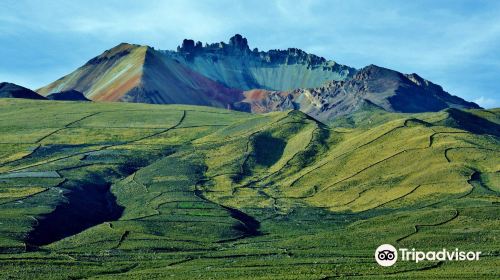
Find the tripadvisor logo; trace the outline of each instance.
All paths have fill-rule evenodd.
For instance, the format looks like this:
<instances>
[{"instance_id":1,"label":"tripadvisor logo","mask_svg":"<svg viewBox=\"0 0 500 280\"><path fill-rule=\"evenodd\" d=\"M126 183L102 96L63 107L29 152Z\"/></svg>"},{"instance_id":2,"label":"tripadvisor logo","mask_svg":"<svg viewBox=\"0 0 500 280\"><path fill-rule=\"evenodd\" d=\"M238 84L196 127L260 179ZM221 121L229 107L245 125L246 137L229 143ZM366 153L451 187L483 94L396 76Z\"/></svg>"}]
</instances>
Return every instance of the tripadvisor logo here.
<instances>
[{"instance_id":1,"label":"tripadvisor logo","mask_svg":"<svg viewBox=\"0 0 500 280\"><path fill-rule=\"evenodd\" d=\"M375 252L375 259L379 265L384 266L390 266L394 265L398 258L398 256L397 251L395 247L389 244L383 244L378 247Z\"/></svg>"},{"instance_id":2,"label":"tripadvisor logo","mask_svg":"<svg viewBox=\"0 0 500 280\"><path fill-rule=\"evenodd\" d=\"M378 264L385 267L391 266L395 264L398 259L398 256L401 261L413 261L417 263L421 261L475 261L479 260L481 252L477 251L461 251L457 248L451 251L444 248L438 251L418 251L413 248L411 250L406 248L399 248L399 251L393 246L389 244L383 244L378 247L375 252L375 259Z\"/></svg>"}]
</instances>

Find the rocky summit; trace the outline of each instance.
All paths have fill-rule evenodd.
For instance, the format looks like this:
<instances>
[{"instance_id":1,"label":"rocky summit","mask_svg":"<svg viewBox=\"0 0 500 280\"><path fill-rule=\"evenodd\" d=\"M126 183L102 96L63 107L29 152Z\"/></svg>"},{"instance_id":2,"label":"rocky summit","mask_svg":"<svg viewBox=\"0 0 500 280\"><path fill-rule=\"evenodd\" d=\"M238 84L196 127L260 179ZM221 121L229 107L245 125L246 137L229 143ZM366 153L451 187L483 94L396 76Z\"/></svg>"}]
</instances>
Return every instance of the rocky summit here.
<instances>
[{"instance_id":1,"label":"rocky summit","mask_svg":"<svg viewBox=\"0 0 500 280\"><path fill-rule=\"evenodd\" d=\"M345 80L356 73L356 69L340 64L295 48L290 48L286 50L280 50L260 51L256 48L250 50L247 39L238 34L229 39L228 43L220 42L203 46L201 42L195 42L191 40L184 40L182 45L178 47L176 52L172 51L163 51L164 54L180 62L194 71L230 87L244 90L255 89L282 90L290 90L299 88L319 86L328 80Z\"/></svg>"}]
</instances>

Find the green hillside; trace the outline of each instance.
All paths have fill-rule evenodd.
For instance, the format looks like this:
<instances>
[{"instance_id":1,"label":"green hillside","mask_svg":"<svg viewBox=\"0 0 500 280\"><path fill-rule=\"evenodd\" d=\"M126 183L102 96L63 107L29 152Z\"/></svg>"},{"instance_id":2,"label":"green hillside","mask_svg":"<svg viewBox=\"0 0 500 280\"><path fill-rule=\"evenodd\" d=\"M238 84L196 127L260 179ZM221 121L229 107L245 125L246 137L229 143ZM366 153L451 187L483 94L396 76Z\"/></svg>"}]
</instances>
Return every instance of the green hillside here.
<instances>
[{"instance_id":1,"label":"green hillside","mask_svg":"<svg viewBox=\"0 0 500 280\"><path fill-rule=\"evenodd\" d=\"M278 112L259 115L199 106L45 101L1 99L0 107L0 279L249 279L314 279L356 278L371 279L433 279L452 276L456 279L495 279L500 273L500 222L498 218L500 202L500 110L447 110L434 113L407 114L368 110L324 124L298 111ZM483 251L479 262L398 262L392 267L378 267L373 257L374 249L385 243L423 250L438 250L444 248Z\"/></svg>"}]
</instances>

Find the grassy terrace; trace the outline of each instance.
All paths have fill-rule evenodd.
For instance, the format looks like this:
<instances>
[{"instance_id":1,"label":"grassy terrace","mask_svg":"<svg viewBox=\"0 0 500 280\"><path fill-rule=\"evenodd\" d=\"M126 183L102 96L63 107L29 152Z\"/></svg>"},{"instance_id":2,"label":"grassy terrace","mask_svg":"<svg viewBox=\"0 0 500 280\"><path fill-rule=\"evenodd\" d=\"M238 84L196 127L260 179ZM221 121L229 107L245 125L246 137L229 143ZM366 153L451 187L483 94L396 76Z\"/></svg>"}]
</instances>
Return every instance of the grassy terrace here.
<instances>
[{"instance_id":1,"label":"grassy terrace","mask_svg":"<svg viewBox=\"0 0 500 280\"><path fill-rule=\"evenodd\" d=\"M2 99L0 103L0 279L154 279L159 278L188 279L334 279L338 277L374 279L381 278L407 278L434 279L445 276L457 279L493 279L500 274L500 196L500 110L448 111L415 115L366 112L325 125L297 111L256 115L205 107L119 103L83 103ZM439 250L443 248L483 251L479 262L399 262L389 268L378 267L373 258L375 248L384 243L423 250Z\"/></svg>"}]
</instances>

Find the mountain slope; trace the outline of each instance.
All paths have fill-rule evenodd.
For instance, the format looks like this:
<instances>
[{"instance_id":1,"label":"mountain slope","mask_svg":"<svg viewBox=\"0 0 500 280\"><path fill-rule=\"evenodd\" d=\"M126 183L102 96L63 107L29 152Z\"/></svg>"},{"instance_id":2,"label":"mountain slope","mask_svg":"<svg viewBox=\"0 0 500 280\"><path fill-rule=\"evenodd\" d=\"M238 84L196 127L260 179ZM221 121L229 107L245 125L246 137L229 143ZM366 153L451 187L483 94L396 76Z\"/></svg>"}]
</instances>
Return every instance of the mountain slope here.
<instances>
[{"instance_id":1,"label":"mountain slope","mask_svg":"<svg viewBox=\"0 0 500 280\"><path fill-rule=\"evenodd\" d=\"M203 105L226 107L243 99L242 90L257 88L284 90L318 86L328 80L343 80L353 75L357 70L296 49L289 49L285 51L273 50L266 52L250 51L246 39L236 34L228 43L212 44L202 48L200 43L196 44L191 40L185 40L177 52L169 51L158 51L149 47L123 43L94 58L72 73L36 91L43 95L71 89L83 92L87 98L96 101L120 101L150 103L169 103Z\"/></svg>"},{"instance_id":2,"label":"mountain slope","mask_svg":"<svg viewBox=\"0 0 500 280\"><path fill-rule=\"evenodd\" d=\"M444 91L441 87L414 74L405 75L396 71L376 66L370 65L358 71L351 79L344 81L330 81L320 87L307 89L299 89L287 92L271 91L249 91L244 93L245 99L242 103L247 103L252 112L266 112L279 110L298 109L320 120L324 121L355 112L367 106L374 106L385 111L406 113L429 112L437 111L448 108L458 108L462 109L473 108L480 108L477 104L463 100Z\"/></svg>"},{"instance_id":3,"label":"mountain slope","mask_svg":"<svg viewBox=\"0 0 500 280\"><path fill-rule=\"evenodd\" d=\"M141 80L139 85L122 97L121 101L163 104L186 104L212 106L225 108L229 106L233 103L241 99L241 91L228 88L201 75L176 62L176 61L162 55L158 52L149 48L145 54Z\"/></svg>"},{"instance_id":4,"label":"mountain slope","mask_svg":"<svg viewBox=\"0 0 500 280\"><path fill-rule=\"evenodd\" d=\"M166 57L149 47L123 43L94 58L72 73L38 90L40 94L47 95L54 92L73 89L83 92L87 98L96 101L118 101L169 104L167 103L206 105L218 107L226 107L230 104L240 99L240 91L227 88L193 71Z\"/></svg>"},{"instance_id":5,"label":"mountain slope","mask_svg":"<svg viewBox=\"0 0 500 280\"><path fill-rule=\"evenodd\" d=\"M203 75L230 87L245 90L254 89L289 90L308 87L316 87L330 80L344 80L356 73L356 69L307 53L299 49L291 48L284 50L271 50L267 52L250 49L246 39L238 34L230 38L228 43L223 42L202 46L201 41L195 44L193 40L184 40L182 45L178 47L177 52L164 50L164 54L177 60L191 69Z\"/></svg>"},{"instance_id":6,"label":"mountain slope","mask_svg":"<svg viewBox=\"0 0 500 280\"><path fill-rule=\"evenodd\" d=\"M135 87L139 85L142 74L142 68L147 48L148 47L123 43L90 60L84 65L73 72L44 87L36 91L45 96L53 93L73 89L84 93L87 98L98 101L118 101L122 96Z\"/></svg>"},{"instance_id":7,"label":"mountain slope","mask_svg":"<svg viewBox=\"0 0 500 280\"><path fill-rule=\"evenodd\" d=\"M44 97L33 91L24 87L11 83L3 82L1 83L0 84L0 98L14 98L35 99L45 99Z\"/></svg>"}]
</instances>

